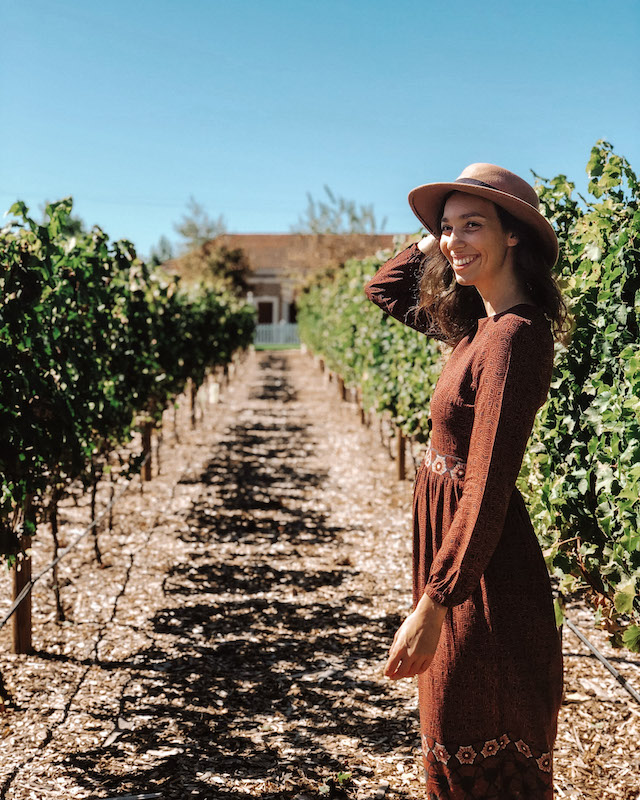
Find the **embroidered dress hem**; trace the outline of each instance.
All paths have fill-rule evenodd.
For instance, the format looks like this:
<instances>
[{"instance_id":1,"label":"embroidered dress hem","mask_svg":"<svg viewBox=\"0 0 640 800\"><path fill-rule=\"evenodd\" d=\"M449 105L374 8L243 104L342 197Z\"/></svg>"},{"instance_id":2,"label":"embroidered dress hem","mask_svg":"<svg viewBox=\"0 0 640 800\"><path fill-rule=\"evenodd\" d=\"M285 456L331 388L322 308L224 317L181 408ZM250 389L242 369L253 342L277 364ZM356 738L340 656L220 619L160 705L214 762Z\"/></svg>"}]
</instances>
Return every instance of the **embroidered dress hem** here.
<instances>
[{"instance_id":1,"label":"embroidered dress hem","mask_svg":"<svg viewBox=\"0 0 640 800\"><path fill-rule=\"evenodd\" d=\"M552 769L553 761L552 753L538 749L518 736L505 733L488 740L481 740L470 744L454 743L441 744L427 735L422 735L422 749L429 800L481 800L525 800L551 800L553 793Z\"/></svg>"}]
</instances>

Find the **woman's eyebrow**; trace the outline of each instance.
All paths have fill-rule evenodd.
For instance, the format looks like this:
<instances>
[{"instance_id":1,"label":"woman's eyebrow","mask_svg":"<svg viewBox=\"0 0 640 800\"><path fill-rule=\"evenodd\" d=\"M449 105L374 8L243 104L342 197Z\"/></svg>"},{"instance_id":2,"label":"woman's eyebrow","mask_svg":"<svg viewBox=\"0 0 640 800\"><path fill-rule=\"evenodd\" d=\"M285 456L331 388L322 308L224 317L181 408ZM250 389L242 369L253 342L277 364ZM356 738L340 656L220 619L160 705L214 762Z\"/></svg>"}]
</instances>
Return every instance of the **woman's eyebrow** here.
<instances>
[{"instance_id":1,"label":"woman's eyebrow","mask_svg":"<svg viewBox=\"0 0 640 800\"><path fill-rule=\"evenodd\" d=\"M485 215L479 212L471 212L460 215L461 220L462 219L466 219L472 217L481 217L485 219L487 219ZM448 221L446 217L442 217L441 222L445 222Z\"/></svg>"}]
</instances>

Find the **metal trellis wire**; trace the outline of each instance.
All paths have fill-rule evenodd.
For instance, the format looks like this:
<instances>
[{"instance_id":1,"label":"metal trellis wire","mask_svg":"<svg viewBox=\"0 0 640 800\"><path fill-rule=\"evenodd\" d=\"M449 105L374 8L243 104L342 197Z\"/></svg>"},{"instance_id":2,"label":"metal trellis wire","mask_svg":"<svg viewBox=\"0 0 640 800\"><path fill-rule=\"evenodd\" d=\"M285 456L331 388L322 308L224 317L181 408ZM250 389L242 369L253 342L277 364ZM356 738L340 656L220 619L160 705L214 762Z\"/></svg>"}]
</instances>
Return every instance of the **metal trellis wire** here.
<instances>
[{"instance_id":1,"label":"metal trellis wire","mask_svg":"<svg viewBox=\"0 0 640 800\"><path fill-rule=\"evenodd\" d=\"M132 487L133 477L109 503L96 518L91 521L76 537L72 542L59 552L56 558L27 583L20 592L5 615L0 622L0 630L4 627L11 618L17 609L31 591L34 585L46 574L55 568L55 566L89 534L100 522L121 497ZM151 453L148 453L140 465L140 471L150 458Z\"/></svg>"}]
</instances>

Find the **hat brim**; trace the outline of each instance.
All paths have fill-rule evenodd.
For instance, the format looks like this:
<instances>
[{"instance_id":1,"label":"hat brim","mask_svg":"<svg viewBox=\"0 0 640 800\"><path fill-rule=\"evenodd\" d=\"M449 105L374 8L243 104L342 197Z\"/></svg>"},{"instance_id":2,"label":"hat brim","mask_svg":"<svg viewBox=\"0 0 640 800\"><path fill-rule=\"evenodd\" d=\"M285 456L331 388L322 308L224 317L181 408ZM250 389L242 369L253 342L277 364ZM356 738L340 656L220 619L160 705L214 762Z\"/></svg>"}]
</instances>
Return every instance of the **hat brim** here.
<instances>
[{"instance_id":1,"label":"hat brim","mask_svg":"<svg viewBox=\"0 0 640 800\"><path fill-rule=\"evenodd\" d=\"M512 195L490 187L472 185L460 181L445 183L431 183L416 187L408 194L408 200L414 214L436 238L440 237L439 218L445 197L451 192L456 191L488 199L500 206L529 227L536 236L546 260L551 268L556 264L559 253L558 241L554 229L541 213L530 204Z\"/></svg>"}]
</instances>

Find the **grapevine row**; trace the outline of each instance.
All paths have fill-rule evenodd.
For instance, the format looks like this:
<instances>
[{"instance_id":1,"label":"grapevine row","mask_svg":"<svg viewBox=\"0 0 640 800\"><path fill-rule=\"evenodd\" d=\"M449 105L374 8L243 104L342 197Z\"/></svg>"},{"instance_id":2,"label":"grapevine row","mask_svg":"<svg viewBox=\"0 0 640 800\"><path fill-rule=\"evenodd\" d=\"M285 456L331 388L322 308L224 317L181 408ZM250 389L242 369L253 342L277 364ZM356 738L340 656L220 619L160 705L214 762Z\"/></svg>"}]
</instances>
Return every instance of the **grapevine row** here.
<instances>
[{"instance_id":1,"label":"grapevine row","mask_svg":"<svg viewBox=\"0 0 640 800\"><path fill-rule=\"evenodd\" d=\"M178 279L152 270L138 257L129 241L112 242L98 226L86 233L72 233L70 222L72 203L70 198L47 206L44 223L34 221L24 203L18 202L9 211L13 218L0 233L0 418L0 555L12 560L35 531L37 518L47 499L55 504L73 480L94 483L112 453L130 442L136 430L154 424L187 385L200 386L208 371L227 365L236 350L251 344L255 323L253 309L231 296L202 288L184 289ZM140 457L127 465L133 470L139 467Z\"/></svg>"}]
</instances>

